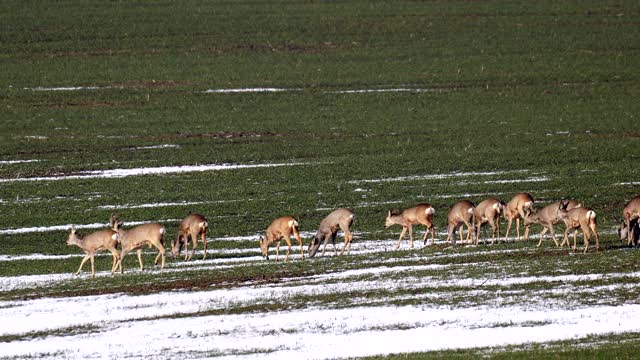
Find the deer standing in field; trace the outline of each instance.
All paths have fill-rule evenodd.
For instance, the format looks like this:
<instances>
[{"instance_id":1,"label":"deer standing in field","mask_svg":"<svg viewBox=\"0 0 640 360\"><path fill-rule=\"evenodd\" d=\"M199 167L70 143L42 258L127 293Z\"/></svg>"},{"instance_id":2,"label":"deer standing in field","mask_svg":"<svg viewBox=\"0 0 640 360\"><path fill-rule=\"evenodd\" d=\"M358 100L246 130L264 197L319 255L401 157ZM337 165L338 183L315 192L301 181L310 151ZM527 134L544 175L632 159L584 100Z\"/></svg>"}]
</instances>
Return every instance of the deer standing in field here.
<instances>
[{"instance_id":1,"label":"deer standing in field","mask_svg":"<svg viewBox=\"0 0 640 360\"><path fill-rule=\"evenodd\" d=\"M534 201L531 195L527 193L518 193L508 202L507 202L504 208L504 217L508 222L507 228L504 240L507 240L514 218L516 221L516 230L517 236L516 240L520 240L520 219L524 219L527 214L532 210ZM524 240L528 240L529 230L529 226L525 225Z\"/></svg>"},{"instance_id":2,"label":"deer standing in field","mask_svg":"<svg viewBox=\"0 0 640 360\"><path fill-rule=\"evenodd\" d=\"M190 214L182 220L178 227L178 233L175 241L172 241L171 248L171 253L172 257L179 256L183 244L185 248L185 260L188 261L192 259L198 242L198 237L201 236L204 248L203 260L206 259L207 253L207 244L206 235L208 227L208 222L206 218L199 214ZM190 256L188 250L189 240L190 238L192 242L192 250Z\"/></svg>"},{"instance_id":3,"label":"deer standing in field","mask_svg":"<svg viewBox=\"0 0 640 360\"><path fill-rule=\"evenodd\" d=\"M581 204L573 200L562 200L546 206L540 210L533 209L528 213L526 214L523 222L525 227L529 226L532 224L540 224L543 228L540 234L540 239L537 245L539 247L544 239L545 234L546 234L548 230L556 246L560 246L555 238L554 229L553 225L554 225L561 221L559 211L561 208L565 210L570 210L574 208L582 206Z\"/></svg>"},{"instance_id":4,"label":"deer standing in field","mask_svg":"<svg viewBox=\"0 0 640 360\"><path fill-rule=\"evenodd\" d=\"M165 265L165 250L163 237L166 230L163 225L155 223L140 225L130 229L126 230L122 228L123 222L118 221L117 217L112 215L109 223L113 230L117 232L119 236L118 241L121 245L121 254L118 263L120 267L121 273L123 273L122 261L126 254L131 251L136 250L141 272L143 270L142 251L142 247L146 245L154 247L158 249L158 253L153 264L157 265L159 258L162 257L161 270L163 270Z\"/></svg>"},{"instance_id":5,"label":"deer standing in field","mask_svg":"<svg viewBox=\"0 0 640 360\"><path fill-rule=\"evenodd\" d=\"M493 245L497 234L498 240L500 237L500 215L504 207L504 203L500 200L496 198L489 198L479 203L475 208L473 217L474 219L474 227L476 231L476 236L475 245L478 244L480 234L480 230L483 225L487 223L491 224L493 237L491 244ZM486 245L486 236L484 242Z\"/></svg>"},{"instance_id":6,"label":"deer standing in field","mask_svg":"<svg viewBox=\"0 0 640 360\"><path fill-rule=\"evenodd\" d=\"M448 214L448 234L447 241L451 241L454 246L455 244L455 231L458 229L460 241L462 241L464 229L463 230L463 225L467 225L467 235L466 240L468 241L471 239L472 227L474 216L475 206L470 200L462 200L455 203L450 210Z\"/></svg>"},{"instance_id":7,"label":"deer standing in field","mask_svg":"<svg viewBox=\"0 0 640 360\"><path fill-rule=\"evenodd\" d=\"M349 229L354 220L354 214L352 210L344 208L338 208L325 217L321 222L316 233L312 238L311 242L308 248L309 257L314 257L322 242L324 243L322 253L324 257L326 246L331 239L334 249L334 256L337 256L337 250L335 244L336 237L339 230L343 230L345 243L340 253L342 256L348 245L349 248L347 254L350 254L352 235Z\"/></svg>"},{"instance_id":8,"label":"deer standing in field","mask_svg":"<svg viewBox=\"0 0 640 360\"><path fill-rule=\"evenodd\" d=\"M640 243L640 218L635 218L630 221L629 228L625 226L623 222L618 230L618 234L622 242L626 241L628 245L633 244L637 247ZM628 236L632 237L629 244Z\"/></svg>"},{"instance_id":9,"label":"deer standing in field","mask_svg":"<svg viewBox=\"0 0 640 360\"><path fill-rule=\"evenodd\" d=\"M284 216L274 220L267 229L264 237L261 236L259 241L262 254L268 261L268 251L269 247L273 242L277 242L276 249L276 262L279 261L279 249L281 240L284 238L288 246L285 261L288 261L289 254L292 246L290 236L292 234L300 245L302 258L304 261L304 254L303 243L299 234L299 225L296 219L292 216Z\"/></svg>"},{"instance_id":10,"label":"deer standing in field","mask_svg":"<svg viewBox=\"0 0 640 360\"><path fill-rule=\"evenodd\" d=\"M425 246L428 233L431 232L431 244L433 244L435 239L435 230L433 222L433 217L435 213L435 210L431 204L419 204L413 207L405 209L400 214L392 214L390 210L385 220L385 228L398 224L402 226L403 228L395 248L398 249L403 238L408 230L410 241L410 248L413 248L413 236L412 227L413 225L422 224L426 226L426 230L423 239Z\"/></svg>"},{"instance_id":11,"label":"deer standing in field","mask_svg":"<svg viewBox=\"0 0 640 360\"><path fill-rule=\"evenodd\" d=\"M624 208L622 213L623 219L619 230L619 234L623 235L623 231L627 241L627 245L631 245L634 243L637 236L635 229L638 226L631 226L632 221L636 219L640 218L640 196L637 196L628 202ZM621 237L622 241L625 239Z\"/></svg>"},{"instance_id":12,"label":"deer standing in field","mask_svg":"<svg viewBox=\"0 0 640 360\"><path fill-rule=\"evenodd\" d=\"M596 240L596 251L600 249L599 244L599 239L596 226L596 214L593 209L586 207L578 207L570 210L560 208L559 213L560 217L564 222L566 226L563 241L559 247L563 247L566 241L568 246L570 246L570 242L568 238L568 234L570 231L574 231L574 237L573 251L576 251L577 247L576 241L578 229L579 228L583 231L584 243L584 253L588 252L588 246L592 231Z\"/></svg>"},{"instance_id":13,"label":"deer standing in field","mask_svg":"<svg viewBox=\"0 0 640 360\"><path fill-rule=\"evenodd\" d=\"M76 233L75 227L72 227L68 238L66 242L67 246L76 245L82 249L86 254L82 260L79 269L75 274L77 275L81 273L83 265L90 259L91 265L92 277L95 277L94 257L97 252L101 250L107 250L111 252L113 257L113 262L111 272L113 274L117 266L119 257L117 248L118 238L118 232L108 229L100 230L81 237Z\"/></svg>"}]
</instances>

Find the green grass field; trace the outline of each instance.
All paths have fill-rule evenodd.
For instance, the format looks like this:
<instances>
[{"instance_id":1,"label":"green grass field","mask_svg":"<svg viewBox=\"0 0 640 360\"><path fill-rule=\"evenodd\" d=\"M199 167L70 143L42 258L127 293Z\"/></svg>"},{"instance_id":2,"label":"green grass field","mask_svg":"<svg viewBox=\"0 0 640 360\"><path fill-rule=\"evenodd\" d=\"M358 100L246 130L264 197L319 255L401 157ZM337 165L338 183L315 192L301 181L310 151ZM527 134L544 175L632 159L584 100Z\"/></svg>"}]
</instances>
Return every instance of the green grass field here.
<instances>
[{"instance_id":1,"label":"green grass field","mask_svg":"<svg viewBox=\"0 0 640 360\"><path fill-rule=\"evenodd\" d=\"M615 233L623 205L639 193L640 95L640 6L634 1L531 2L428 1L230 1L80 2L4 1L0 8L0 256L26 258L0 261L0 277L73 273L81 258L55 256L80 254L79 248L66 246L67 226L107 222L113 212L126 221L160 221L167 225L168 240L176 236L175 224L192 210L210 219L210 249L259 251L256 240L214 241L218 238L256 236L275 218L289 213L299 219L304 234L313 232L330 208L349 207L356 212L356 242L387 241L391 248L400 228L383 229L385 213L427 201L435 206L438 241L446 238L446 213L456 200L467 198L476 203L491 195L507 201L518 191L530 192L540 205L563 198L575 198L597 211L602 252L575 257L548 242L538 250L535 241L502 243L491 248L506 252L496 256L473 255L483 247L452 249L443 243L423 248L421 240L413 252L427 258L445 250L463 253L473 279L525 273L530 276L555 275L560 267L570 274L638 272L638 254L625 248ZM120 293L150 293L239 286L247 281L270 282L382 265L388 260L412 263L412 252L385 252L319 260L292 261L285 266L260 262L219 272L197 266L182 274L138 273L134 254L125 258L126 274L1 291L0 300L10 300ZM490 350L486 348L409 354L415 358L485 356L531 358L606 357L613 350L617 357L633 357L638 345L620 340L625 335L605 335L601 338ZM123 177L69 177L94 171L205 164L292 164L287 166ZM638 304L637 277L606 280L626 286L606 301L611 304ZM396 292L393 304L410 305L419 301L406 289ZM330 308L355 306L331 295L315 300ZM287 304L273 304L276 309L304 309L309 299L302 296ZM374 290L355 296L386 303L390 293ZM206 92L210 90L276 88L278 92ZM467 304L464 291L451 290L449 300ZM111 258L98 257L96 269L108 269ZM64 230L18 231L25 228L63 226ZM243 305L227 313L252 313L259 310ZM220 252L211 256L222 259L249 255ZM472 302L476 305L491 303L491 293ZM432 263L453 264L456 258L434 259ZM144 263L152 268L153 253L147 252ZM52 255L50 259L31 259L32 254ZM599 303L597 291L585 303ZM537 292L550 284L532 285Z\"/></svg>"}]
</instances>

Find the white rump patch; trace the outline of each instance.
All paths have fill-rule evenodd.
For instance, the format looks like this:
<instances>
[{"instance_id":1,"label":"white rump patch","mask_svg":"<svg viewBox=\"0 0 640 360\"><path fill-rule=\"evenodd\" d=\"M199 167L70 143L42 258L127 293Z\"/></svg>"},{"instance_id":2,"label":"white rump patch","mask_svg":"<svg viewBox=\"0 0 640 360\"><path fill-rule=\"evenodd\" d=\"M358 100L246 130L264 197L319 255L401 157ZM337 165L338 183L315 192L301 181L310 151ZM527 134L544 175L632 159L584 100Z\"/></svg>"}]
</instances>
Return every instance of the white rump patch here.
<instances>
[{"instance_id":1,"label":"white rump patch","mask_svg":"<svg viewBox=\"0 0 640 360\"><path fill-rule=\"evenodd\" d=\"M425 213L428 215L431 214L435 214L435 209L433 207L429 207L425 209Z\"/></svg>"},{"instance_id":2,"label":"white rump patch","mask_svg":"<svg viewBox=\"0 0 640 360\"><path fill-rule=\"evenodd\" d=\"M596 215L595 211L591 210L590 209L587 213L587 218L594 219L596 218Z\"/></svg>"},{"instance_id":3,"label":"white rump patch","mask_svg":"<svg viewBox=\"0 0 640 360\"><path fill-rule=\"evenodd\" d=\"M469 214L473 214L475 210L475 209L476 208L472 207L467 210Z\"/></svg>"},{"instance_id":4,"label":"white rump patch","mask_svg":"<svg viewBox=\"0 0 640 360\"><path fill-rule=\"evenodd\" d=\"M299 224L298 223L295 219L289 221L289 225L290 229L292 227L298 227Z\"/></svg>"},{"instance_id":5,"label":"white rump patch","mask_svg":"<svg viewBox=\"0 0 640 360\"><path fill-rule=\"evenodd\" d=\"M199 224L200 229L201 228L205 228L209 225L208 224L206 221Z\"/></svg>"},{"instance_id":6,"label":"white rump patch","mask_svg":"<svg viewBox=\"0 0 640 360\"><path fill-rule=\"evenodd\" d=\"M111 237L113 240L119 241L119 235L118 233L114 233Z\"/></svg>"},{"instance_id":7,"label":"white rump patch","mask_svg":"<svg viewBox=\"0 0 640 360\"><path fill-rule=\"evenodd\" d=\"M159 234L164 234L165 233L165 229L166 228L162 227L159 232L161 233Z\"/></svg>"}]
</instances>

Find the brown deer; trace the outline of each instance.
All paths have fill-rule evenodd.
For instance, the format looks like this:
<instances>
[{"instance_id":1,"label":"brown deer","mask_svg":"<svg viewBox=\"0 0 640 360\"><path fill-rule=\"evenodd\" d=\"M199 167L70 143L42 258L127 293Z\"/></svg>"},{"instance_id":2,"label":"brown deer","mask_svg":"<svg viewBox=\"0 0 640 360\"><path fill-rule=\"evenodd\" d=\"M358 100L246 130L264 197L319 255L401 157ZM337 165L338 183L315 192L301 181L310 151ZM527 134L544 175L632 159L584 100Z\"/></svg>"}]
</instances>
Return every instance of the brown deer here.
<instances>
[{"instance_id":1,"label":"brown deer","mask_svg":"<svg viewBox=\"0 0 640 360\"><path fill-rule=\"evenodd\" d=\"M527 193L518 193L508 202L507 202L504 208L504 217L508 222L507 228L504 240L506 241L510 232L513 220L516 219L516 230L517 236L516 240L520 240L520 219L524 219L526 215L530 212L533 207L534 201L531 195ZM525 226L524 240L528 240L529 230L529 226Z\"/></svg>"},{"instance_id":2,"label":"brown deer","mask_svg":"<svg viewBox=\"0 0 640 360\"><path fill-rule=\"evenodd\" d=\"M300 237L298 227L299 229L299 222L292 216L284 216L274 220L267 229L264 237L260 236L260 247L263 256L268 260L268 251L269 247L273 242L277 242L276 249L276 262L279 261L279 249L281 240L284 238L288 246L285 261L288 261L289 254L292 246L290 236L292 234L300 245L302 258L304 261L304 254L303 243Z\"/></svg>"},{"instance_id":3,"label":"brown deer","mask_svg":"<svg viewBox=\"0 0 640 360\"><path fill-rule=\"evenodd\" d=\"M448 214L448 234L447 241L451 241L455 246L455 231L458 229L460 241L462 241L463 235L463 225L467 225L467 235L466 239L468 242L471 238L473 219L475 209L475 205L469 200L462 200L455 203L450 210Z\"/></svg>"},{"instance_id":4,"label":"brown deer","mask_svg":"<svg viewBox=\"0 0 640 360\"><path fill-rule=\"evenodd\" d=\"M410 241L410 248L413 248L413 237L412 226L418 224L422 224L426 226L426 230L423 239L425 246L428 233L431 232L431 244L433 244L435 239L435 231L433 221L435 210L431 204L419 204L413 207L405 209L400 214L392 214L390 210L385 220L385 229L393 225L398 224L402 226L403 228L395 248L398 249L403 238L408 230Z\"/></svg>"},{"instance_id":5,"label":"brown deer","mask_svg":"<svg viewBox=\"0 0 640 360\"><path fill-rule=\"evenodd\" d=\"M553 225L554 225L561 221L559 213L560 209L570 210L574 208L582 206L582 205L574 200L561 200L546 206L540 210L533 209L528 213L526 214L523 222L525 227L529 226L532 224L540 224L543 228L540 234L540 239L537 245L539 247L544 239L546 233L549 232L556 246L560 246L555 238L554 229Z\"/></svg>"},{"instance_id":6,"label":"brown deer","mask_svg":"<svg viewBox=\"0 0 640 360\"><path fill-rule=\"evenodd\" d=\"M348 245L349 248L347 254L350 254L352 235L349 229L354 220L354 214L352 210L344 208L338 208L325 217L321 222L316 233L312 238L311 242L308 248L309 257L314 257L322 242L324 242L322 253L324 257L326 246L331 239L334 249L334 256L337 255L337 250L335 244L336 237L339 230L343 230L345 243L340 253L342 256Z\"/></svg>"},{"instance_id":7,"label":"brown deer","mask_svg":"<svg viewBox=\"0 0 640 360\"><path fill-rule=\"evenodd\" d=\"M157 264L160 257L162 258L161 267L163 271L165 264L165 250L163 237L166 230L163 225L155 223L140 225L130 229L126 230L122 228L123 222L119 221L113 214L110 219L110 225L113 230L117 232L119 236L118 241L121 245L121 254L118 263L120 267L121 273L123 273L122 261L126 254L131 251L136 250L141 272L143 271L142 250L141 248L146 245L158 248L158 253L153 264Z\"/></svg>"},{"instance_id":8,"label":"brown deer","mask_svg":"<svg viewBox=\"0 0 640 360\"><path fill-rule=\"evenodd\" d=\"M568 246L570 246L570 242L568 238L568 234L570 231L574 231L574 238L573 251L576 251L577 247L576 240L578 227L583 231L584 239L584 253L588 252L588 246L592 231L595 236L596 242L596 251L600 250L599 243L599 239L596 226L596 214L593 209L586 207L578 207L568 210L561 208L559 210L559 214L566 226L563 241L559 247L563 247L566 242Z\"/></svg>"},{"instance_id":9,"label":"brown deer","mask_svg":"<svg viewBox=\"0 0 640 360\"><path fill-rule=\"evenodd\" d=\"M118 232L108 229L100 230L89 234L83 237L78 236L75 227L72 227L68 238L66 242L67 246L76 245L82 249L86 254L82 260L79 269L75 274L77 275L81 273L83 265L90 259L91 265L92 277L95 277L94 257L97 252L101 250L107 250L111 252L113 257L113 262L111 272L113 274L117 266L119 257L117 248L118 238Z\"/></svg>"},{"instance_id":10,"label":"brown deer","mask_svg":"<svg viewBox=\"0 0 640 360\"><path fill-rule=\"evenodd\" d=\"M201 236L204 248L203 260L206 259L207 253L207 244L206 235L208 227L208 222L206 218L199 214L190 214L179 223L177 238L171 244L171 253L172 257L179 256L183 245L185 248L185 260L188 261L192 259L198 242L198 237ZM190 256L188 250L189 240L190 238L192 242L192 250Z\"/></svg>"},{"instance_id":11,"label":"brown deer","mask_svg":"<svg viewBox=\"0 0 640 360\"><path fill-rule=\"evenodd\" d=\"M474 229L476 233L475 245L478 244L480 234L480 230L483 225L487 223L491 224L493 237L491 244L495 244L496 234L499 240L500 236L500 215L504 208L504 204L501 200L492 197L485 200L478 204L475 208L473 217L474 219ZM486 236L484 242L486 245Z\"/></svg>"},{"instance_id":12,"label":"brown deer","mask_svg":"<svg viewBox=\"0 0 640 360\"><path fill-rule=\"evenodd\" d=\"M627 245L633 245L636 236L635 231L636 226L632 226L632 221L636 219L640 218L640 196L637 196L628 202L623 209L622 213L623 219L620 227L619 232L623 236L623 232L627 240Z\"/></svg>"}]
</instances>

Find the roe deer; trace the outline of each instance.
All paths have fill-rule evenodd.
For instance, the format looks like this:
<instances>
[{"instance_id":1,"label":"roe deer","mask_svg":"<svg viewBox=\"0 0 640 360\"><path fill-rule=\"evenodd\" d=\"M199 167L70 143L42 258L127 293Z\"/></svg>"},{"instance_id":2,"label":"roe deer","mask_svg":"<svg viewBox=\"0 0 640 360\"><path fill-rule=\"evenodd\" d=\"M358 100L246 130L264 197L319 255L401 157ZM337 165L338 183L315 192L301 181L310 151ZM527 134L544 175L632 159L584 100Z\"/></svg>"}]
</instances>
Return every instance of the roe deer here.
<instances>
[{"instance_id":1,"label":"roe deer","mask_svg":"<svg viewBox=\"0 0 640 360\"><path fill-rule=\"evenodd\" d=\"M631 242L634 246L638 246L640 243L640 218L634 218L629 222L629 227L628 229L622 221L620 228L617 230L621 241L626 242L629 246L628 236L631 236ZM616 219L617 223L619 221Z\"/></svg>"},{"instance_id":2,"label":"roe deer","mask_svg":"<svg viewBox=\"0 0 640 360\"><path fill-rule=\"evenodd\" d=\"M208 222L206 218L199 214L190 214L179 223L177 238L171 244L171 253L172 257L179 256L183 245L185 248L185 260L191 260L195 252L198 241L198 236L201 236L204 248L203 260L206 259L207 253L207 244L206 235L208 227ZM190 256L188 250L189 240L190 238L193 244Z\"/></svg>"},{"instance_id":3,"label":"roe deer","mask_svg":"<svg viewBox=\"0 0 640 360\"><path fill-rule=\"evenodd\" d=\"M623 217L622 223L619 232L621 235L624 230L626 237L628 246L634 243L634 237L638 237L635 233L635 227L631 225L632 220L640 218L640 196L637 196L628 202L624 208L622 213Z\"/></svg>"},{"instance_id":4,"label":"roe deer","mask_svg":"<svg viewBox=\"0 0 640 360\"><path fill-rule=\"evenodd\" d=\"M137 255L141 271L143 271L142 250L141 248L146 245L153 246L157 248L159 252L155 259L154 264L158 264L158 259L162 256L161 269L164 270L165 260L165 249L163 236L165 232L164 226L156 223L140 225L127 230L122 229L123 222L119 221L113 214L110 219L110 224L113 230L118 232L119 237L118 241L121 245L121 254L118 263L120 267L121 273L123 273L122 261L126 254L133 250L137 250Z\"/></svg>"},{"instance_id":5,"label":"roe deer","mask_svg":"<svg viewBox=\"0 0 640 360\"><path fill-rule=\"evenodd\" d=\"M475 245L479 243L480 230L483 225L487 223L491 224L493 237L491 244L495 244L496 234L499 240L500 236L500 214L503 210L505 204L500 200L496 198L489 198L479 203L475 208L473 217L474 219L474 229L476 233ZM484 242L486 245L486 235Z\"/></svg>"},{"instance_id":6,"label":"roe deer","mask_svg":"<svg viewBox=\"0 0 640 360\"><path fill-rule=\"evenodd\" d=\"M260 247L263 256L268 260L268 248L273 242L277 242L276 249L276 262L279 261L279 249L281 240L284 238L288 246L287 252L285 257L285 261L288 261L288 257L292 246L290 236L292 233L300 246L302 258L304 261L304 254L303 243L300 237L298 229L299 225L296 219L292 216L284 216L274 220L267 229L264 237L260 236Z\"/></svg>"},{"instance_id":7,"label":"roe deer","mask_svg":"<svg viewBox=\"0 0 640 360\"><path fill-rule=\"evenodd\" d=\"M75 227L72 227L68 238L66 244L70 246L75 245L79 246L86 254L82 260L76 275L80 274L83 266L89 258L91 262L92 277L95 277L94 256L99 250L107 250L111 252L113 257L113 262L111 272L113 274L117 266L119 257L117 248L118 238L119 237L117 232L109 229L100 230L89 234L83 237L77 235Z\"/></svg>"},{"instance_id":8,"label":"roe deer","mask_svg":"<svg viewBox=\"0 0 640 360\"><path fill-rule=\"evenodd\" d=\"M463 225L467 225L467 235L466 239L468 242L471 238L473 219L473 217L475 206L470 200L462 200L455 203L450 210L448 214L448 234L447 241L451 241L455 246L455 232L457 228L459 232L460 241L462 241L463 235Z\"/></svg>"},{"instance_id":9,"label":"roe deer","mask_svg":"<svg viewBox=\"0 0 640 360\"><path fill-rule=\"evenodd\" d=\"M570 245L568 234L570 231L574 231L574 240L573 251L576 251L577 247L576 245L577 229L579 228L583 231L584 243L584 254L588 251L589 240L591 236L591 231L595 235L596 243L596 251L600 250L599 243L599 239L596 226L596 214L593 209L586 207L578 207L570 210L560 208L559 214L566 226L563 241L560 246L563 247L566 242L569 247Z\"/></svg>"},{"instance_id":10,"label":"roe deer","mask_svg":"<svg viewBox=\"0 0 640 360\"><path fill-rule=\"evenodd\" d=\"M529 226L532 224L540 224L543 228L540 234L540 239L537 245L539 248L548 230L556 246L560 246L555 238L554 229L553 225L554 225L561 221L559 211L561 208L568 210L581 206L581 204L573 200L562 200L546 206L540 210L533 209L528 213L526 214L523 222L525 227Z\"/></svg>"},{"instance_id":11,"label":"roe deer","mask_svg":"<svg viewBox=\"0 0 640 360\"><path fill-rule=\"evenodd\" d=\"M392 214L390 210L385 220L385 228L398 224L402 226L403 228L395 248L398 249L408 229L410 240L410 248L413 248L413 239L412 226L418 224L422 224L426 226L426 230L423 239L425 246L428 233L431 232L431 244L434 244L435 232L433 221L435 210L431 204L419 204L413 207L405 209L400 214Z\"/></svg>"},{"instance_id":12,"label":"roe deer","mask_svg":"<svg viewBox=\"0 0 640 360\"><path fill-rule=\"evenodd\" d=\"M334 249L334 256L337 255L337 250L335 244L336 237L339 230L343 230L345 243L340 253L342 256L348 245L349 248L347 254L350 254L352 235L349 229L354 220L354 214L352 210L344 208L338 208L325 217L320 224L316 234L312 238L311 242L308 248L309 257L314 257L322 242L324 242L322 253L324 257L326 247L329 241L332 241Z\"/></svg>"},{"instance_id":13,"label":"roe deer","mask_svg":"<svg viewBox=\"0 0 640 360\"><path fill-rule=\"evenodd\" d=\"M504 217L508 222L507 228L504 240L507 240L514 218L516 221L516 231L517 235L516 240L520 240L520 219L524 219L526 215L530 212L533 207L534 201L531 195L527 193L518 193L508 202L507 202L504 208ZM529 226L525 225L524 240L528 240L529 230Z\"/></svg>"}]
</instances>

